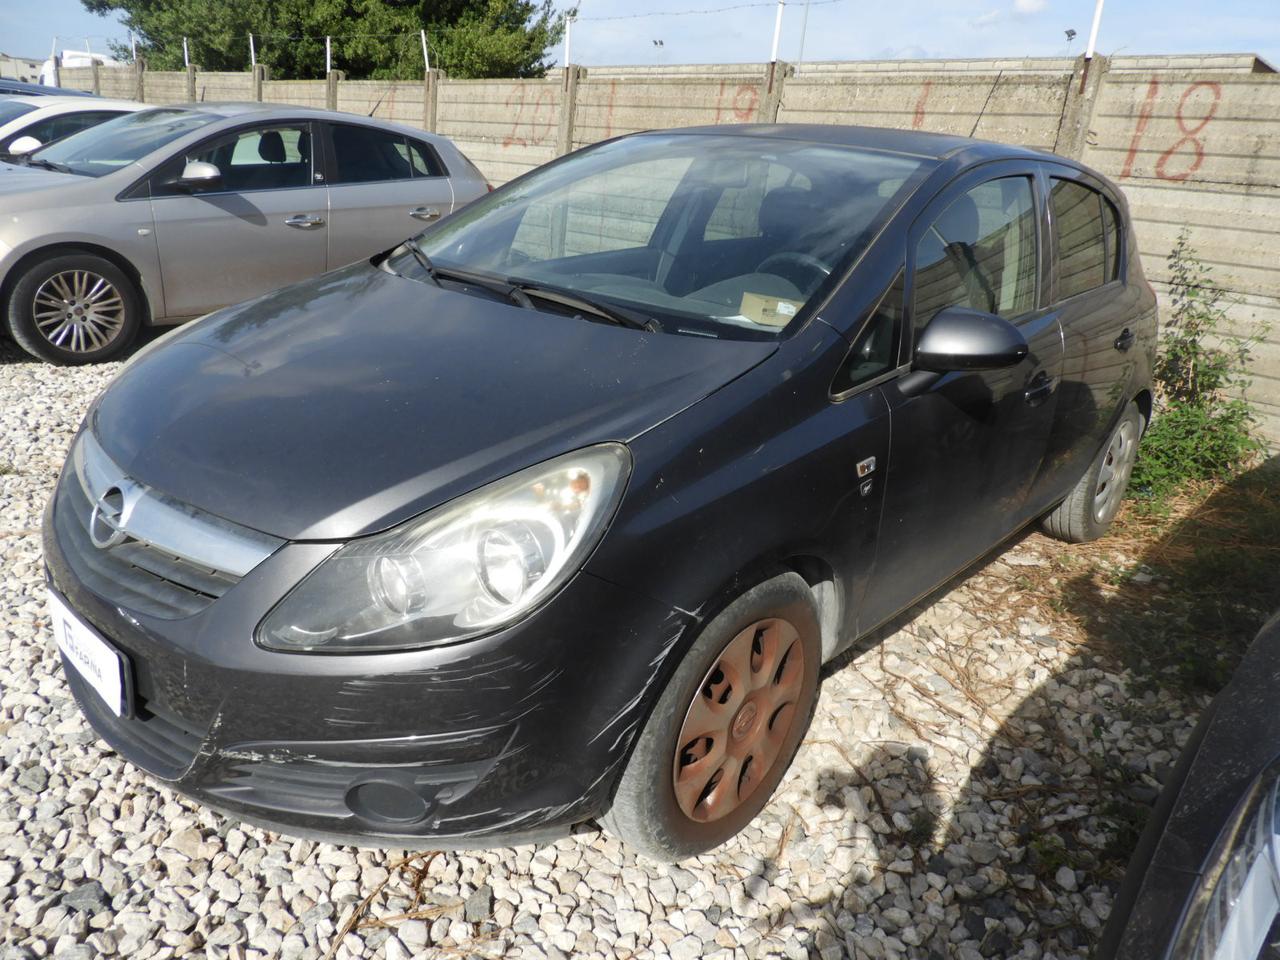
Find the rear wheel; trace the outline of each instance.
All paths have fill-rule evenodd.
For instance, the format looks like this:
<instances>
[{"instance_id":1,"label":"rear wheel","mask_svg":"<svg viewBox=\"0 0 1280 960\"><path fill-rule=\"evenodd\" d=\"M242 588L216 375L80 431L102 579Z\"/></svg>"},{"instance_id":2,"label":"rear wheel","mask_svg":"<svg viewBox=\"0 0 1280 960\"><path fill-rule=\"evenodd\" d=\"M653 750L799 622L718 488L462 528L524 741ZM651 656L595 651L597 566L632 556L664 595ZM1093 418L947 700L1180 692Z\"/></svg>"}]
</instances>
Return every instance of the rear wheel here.
<instances>
[{"instance_id":1,"label":"rear wheel","mask_svg":"<svg viewBox=\"0 0 1280 960\"><path fill-rule=\"evenodd\" d=\"M1069 542L1085 542L1097 539L1105 534L1121 505L1137 455L1138 446L1144 429L1144 420L1136 404L1131 401L1114 428L1102 452L1062 503L1041 520L1042 528L1050 535Z\"/></svg>"},{"instance_id":2,"label":"rear wheel","mask_svg":"<svg viewBox=\"0 0 1280 960\"><path fill-rule=\"evenodd\" d=\"M672 861L699 854L724 843L748 824L764 807L789 766L808 727L815 706L821 653L817 608L806 581L792 572L764 581L741 596L703 629L676 671L640 735L603 826L638 851L656 860Z\"/></svg>"},{"instance_id":3,"label":"rear wheel","mask_svg":"<svg viewBox=\"0 0 1280 960\"><path fill-rule=\"evenodd\" d=\"M74 365L111 360L123 353L133 341L141 324L141 298L131 280L109 260L90 254L67 254L30 265L18 278L11 291L7 307L8 328L15 341L32 355L56 364Z\"/></svg>"}]
</instances>

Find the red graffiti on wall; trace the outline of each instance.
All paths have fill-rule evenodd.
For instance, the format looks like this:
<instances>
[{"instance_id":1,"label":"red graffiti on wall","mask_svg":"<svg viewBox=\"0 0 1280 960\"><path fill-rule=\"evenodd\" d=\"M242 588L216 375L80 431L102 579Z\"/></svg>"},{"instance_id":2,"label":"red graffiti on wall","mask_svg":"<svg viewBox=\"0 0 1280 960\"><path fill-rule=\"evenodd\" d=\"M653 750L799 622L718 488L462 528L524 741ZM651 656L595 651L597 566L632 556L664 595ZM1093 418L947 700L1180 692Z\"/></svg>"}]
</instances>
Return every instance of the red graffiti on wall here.
<instances>
[{"instance_id":1,"label":"red graffiti on wall","mask_svg":"<svg viewBox=\"0 0 1280 960\"><path fill-rule=\"evenodd\" d=\"M726 93L729 81L721 80L716 101L715 123L729 122L724 119L726 109L730 114L733 120L739 122L747 122L755 117L759 101L759 89L755 83L742 83L736 87L726 103Z\"/></svg>"},{"instance_id":2,"label":"red graffiti on wall","mask_svg":"<svg viewBox=\"0 0 1280 960\"><path fill-rule=\"evenodd\" d=\"M1181 136L1158 157L1154 171L1157 178L1178 182L1184 181L1199 169L1205 158L1204 144L1201 135L1214 117L1219 107L1222 95L1221 83L1215 81L1198 81L1187 85L1180 98L1174 118ZM1120 175L1121 179L1131 177L1139 150L1154 112L1160 85L1159 80L1153 78L1150 82L1136 121L1128 152ZM1207 90L1212 98L1198 118L1190 120L1185 116L1189 102L1203 103L1205 96L1196 96L1200 90ZM1189 146L1192 153L1191 161L1184 169L1173 171L1169 169L1170 162Z\"/></svg>"},{"instance_id":3,"label":"red graffiti on wall","mask_svg":"<svg viewBox=\"0 0 1280 960\"><path fill-rule=\"evenodd\" d=\"M503 149L515 145L524 146L544 144L548 142L555 123L555 95L548 86L540 86L534 96L530 98L526 84L519 84L512 87L504 103L508 110L515 109L511 129L502 142Z\"/></svg>"},{"instance_id":4,"label":"red graffiti on wall","mask_svg":"<svg viewBox=\"0 0 1280 960\"><path fill-rule=\"evenodd\" d=\"M922 129L926 118L926 113L925 106L931 91L932 85L932 80L926 80L923 84L920 95L915 105L912 123L912 129Z\"/></svg>"}]
</instances>

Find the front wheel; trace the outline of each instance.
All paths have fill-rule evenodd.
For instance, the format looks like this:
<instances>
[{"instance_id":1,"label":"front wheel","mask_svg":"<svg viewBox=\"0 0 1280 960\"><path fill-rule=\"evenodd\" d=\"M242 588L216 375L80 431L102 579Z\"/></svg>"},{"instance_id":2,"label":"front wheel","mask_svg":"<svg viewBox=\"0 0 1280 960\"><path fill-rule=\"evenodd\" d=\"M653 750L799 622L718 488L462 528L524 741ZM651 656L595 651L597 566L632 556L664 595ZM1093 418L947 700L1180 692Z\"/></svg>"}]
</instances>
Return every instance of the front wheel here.
<instances>
[{"instance_id":1,"label":"front wheel","mask_svg":"<svg viewBox=\"0 0 1280 960\"><path fill-rule=\"evenodd\" d=\"M131 345L141 325L141 299L132 281L112 262L91 254L67 254L30 265L18 278L9 297L7 313L8 328L15 341L32 356L57 364L76 365L115 359Z\"/></svg>"},{"instance_id":2,"label":"front wheel","mask_svg":"<svg viewBox=\"0 0 1280 960\"><path fill-rule=\"evenodd\" d=\"M817 608L809 587L798 574L786 573L762 582L739 597L704 628L676 670L639 737L603 825L611 833L651 859L670 862L709 851L737 834L763 809L786 772L809 725L816 701L821 651Z\"/></svg>"},{"instance_id":3,"label":"front wheel","mask_svg":"<svg viewBox=\"0 0 1280 960\"><path fill-rule=\"evenodd\" d=\"M1119 509L1128 485L1144 427L1144 419L1136 404L1130 402L1112 431L1102 452L1062 503L1042 519L1041 524L1046 533L1068 542L1079 543L1096 540L1106 532Z\"/></svg>"}]
</instances>

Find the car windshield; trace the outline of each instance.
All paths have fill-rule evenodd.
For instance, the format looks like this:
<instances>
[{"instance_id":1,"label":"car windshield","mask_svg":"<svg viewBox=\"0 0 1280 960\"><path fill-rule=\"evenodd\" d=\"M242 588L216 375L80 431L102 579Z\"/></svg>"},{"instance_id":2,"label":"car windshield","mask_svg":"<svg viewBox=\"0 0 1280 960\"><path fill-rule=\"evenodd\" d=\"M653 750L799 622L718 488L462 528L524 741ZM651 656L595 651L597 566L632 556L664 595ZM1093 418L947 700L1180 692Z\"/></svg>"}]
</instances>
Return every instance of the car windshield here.
<instances>
[{"instance_id":1,"label":"car windshield","mask_svg":"<svg viewBox=\"0 0 1280 960\"><path fill-rule=\"evenodd\" d=\"M33 153L31 157L65 167L69 172L92 177L107 175L133 163L177 138L217 120L216 115L195 110L164 108L126 114L67 137Z\"/></svg>"},{"instance_id":2,"label":"car windshield","mask_svg":"<svg viewBox=\"0 0 1280 960\"><path fill-rule=\"evenodd\" d=\"M0 99L0 125L6 124L23 115L32 111L36 108L34 104L18 99Z\"/></svg>"},{"instance_id":3,"label":"car windshield","mask_svg":"<svg viewBox=\"0 0 1280 960\"><path fill-rule=\"evenodd\" d=\"M923 158L803 141L740 135L648 134L606 143L538 171L475 202L420 236L416 245L446 282L451 270L467 271L519 286L568 293L639 315L668 332L749 339L776 338L812 298L821 298L933 164ZM388 265L409 275L415 269L408 252L399 251Z\"/></svg>"}]
</instances>

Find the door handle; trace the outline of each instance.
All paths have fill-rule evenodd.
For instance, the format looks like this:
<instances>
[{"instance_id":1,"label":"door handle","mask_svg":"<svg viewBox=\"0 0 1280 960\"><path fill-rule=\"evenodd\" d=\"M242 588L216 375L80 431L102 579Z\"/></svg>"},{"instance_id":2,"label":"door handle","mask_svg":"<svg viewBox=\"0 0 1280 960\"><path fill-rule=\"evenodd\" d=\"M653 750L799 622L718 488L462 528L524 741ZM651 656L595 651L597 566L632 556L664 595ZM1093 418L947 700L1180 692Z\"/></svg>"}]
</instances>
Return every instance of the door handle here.
<instances>
[{"instance_id":1,"label":"door handle","mask_svg":"<svg viewBox=\"0 0 1280 960\"><path fill-rule=\"evenodd\" d=\"M1136 336L1130 328L1125 328L1115 340L1113 345L1117 351L1125 352L1130 349L1136 342Z\"/></svg>"},{"instance_id":2,"label":"door handle","mask_svg":"<svg viewBox=\"0 0 1280 960\"><path fill-rule=\"evenodd\" d=\"M1038 406L1045 402L1052 394L1056 386L1054 380L1042 371L1035 377L1024 391L1024 401L1031 406Z\"/></svg>"},{"instance_id":3,"label":"door handle","mask_svg":"<svg viewBox=\"0 0 1280 960\"><path fill-rule=\"evenodd\" d=\"M324 218L316 216L299 214L288 217L284 221L285 225L301 229L310 229L321 226L325 223Z\"/></svg>"},{"instance_id":4,"label":"door handle","mask_svg":"<svg viewBox=\"0 0 1280 960\"><path fill-rule=\"evenodd\" d=\"M426 206L421 206L409 209L408 213L410 216L420 220L429 221L440 218L441 212L439 208Z\"/></svg>"}]
</instances>

